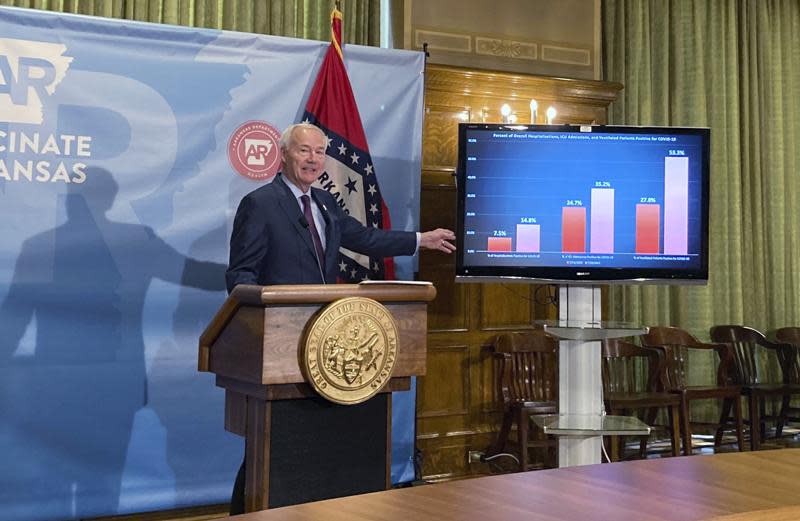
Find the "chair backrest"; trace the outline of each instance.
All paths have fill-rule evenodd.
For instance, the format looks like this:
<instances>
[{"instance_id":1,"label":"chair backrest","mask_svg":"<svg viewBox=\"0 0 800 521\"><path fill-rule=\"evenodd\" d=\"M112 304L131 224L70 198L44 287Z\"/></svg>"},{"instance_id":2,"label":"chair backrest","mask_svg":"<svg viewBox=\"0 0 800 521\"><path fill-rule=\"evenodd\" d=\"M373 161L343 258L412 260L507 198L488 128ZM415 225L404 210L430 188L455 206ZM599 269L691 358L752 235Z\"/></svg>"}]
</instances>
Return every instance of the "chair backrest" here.
<instances>
[{"instance_id":1,"label":"chair backrest","mask_svg":"<svg viewBox=\"0 0 800 521\"><path fill-rule=\"evenodd\" d=\"M796 346L800 346L800 327L783 327L775 330L773 335L775 339L779 342L792 344Z\"/></svg>"},{"instance_id":2,"label":"chair backrest","mask_svg":"<svg viewBox=\"0 0 800 521\"><path fill-rule=\"evenodd\" d=\"M784 327L774 331L773 335L776 341L785 345L782 355L782 367L784 374L784 382L790 384L800 384L800 327Z\"/></svg>"},{"instance_id":3,"label":"chair backrest","mask_svg":"<svg viewBox=\"0 0 800 521\"><path fill-rule=\"evenodd\" d=\"M717 385L728 385L734 382L733 368L734 362L729 346L722 344L711 344L701 342L685 330L676 327L654 326L649 328L648 333L640 338L644 346L655 347L663 350L666 358L666 371L667 387L671 389L682 389L687 387L687 363L689 351L693 349L702 350L715 350L719 357L719 363L717 369Z\"/></svg>"},{"instance_id":4,"label":"chair backrest","mask_svg":"<svg viewBox=\"0 0 800 521\"><path fill-rule=\"evenodd\" d=\"M696 338L686 331L677 327L655 326L648 328L648 333L641 337L644 344L654 346L672 345L687 346L692 346L700 343Z\"/></svg>"},{"instance_id":5,"label":"chair backrest","mask_svg":"<svg viewBox=\"0 0 800 521\"><path fill-rule=\"evenodd\" d=\"M710 329L711 339L715 342L726 343L731 346L735 362L736 376L737 383L741 385L751 385L778 380L769 377L767 368L771 360L782 367L781 352L781 344L769 342L762 333L752 328L739 325L717 325Z\"/></svg>"},{"instance_id":6,"label":"chair backrest","mask_svg":"<svg viewBox=\"0 0 800 521\"><path fill-rule=\"evenodd\" d=\"M604 393L623 393L646 392L662 390L665 383L666 374L663 354L656 349L641 347L630 342L619 339L609 339L602 342L602 373Z\"/></svg>"},{"instance_id":7,"label":"chair backrest","mask_svg":"<svg viewBox=\"0 0 800 521\"><path fill-rule=\"evenodd\" d=\"M499 361L499 391L505 405L516 402L555 402L558 398L558 340L540 329L527 332L518 332L505 334L495 337L493 344L495 356Z\"/></svg>"}]
</instances>

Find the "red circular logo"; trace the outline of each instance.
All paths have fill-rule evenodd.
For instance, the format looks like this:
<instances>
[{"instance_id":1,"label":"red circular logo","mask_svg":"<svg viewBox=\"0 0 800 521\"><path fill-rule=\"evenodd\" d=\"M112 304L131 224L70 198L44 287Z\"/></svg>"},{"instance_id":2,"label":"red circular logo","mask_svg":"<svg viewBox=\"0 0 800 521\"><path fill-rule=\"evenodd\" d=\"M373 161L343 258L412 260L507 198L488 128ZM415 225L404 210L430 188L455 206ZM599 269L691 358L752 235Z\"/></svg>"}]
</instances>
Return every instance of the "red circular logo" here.
<instances>
[{"instance_id":1,"label":"red circular logo","mask_svg":"<svg viewBox=\"0 0 800 521\"><path fill-rule=\"evenodd\" d=\"M277 172L280 166L280 133L275 127L264 121L248 121L237 128L230 137L228 144L228 157L233 168L241 175L250 179L261 181L271 179Z\"/></svg>"}]
</instances>

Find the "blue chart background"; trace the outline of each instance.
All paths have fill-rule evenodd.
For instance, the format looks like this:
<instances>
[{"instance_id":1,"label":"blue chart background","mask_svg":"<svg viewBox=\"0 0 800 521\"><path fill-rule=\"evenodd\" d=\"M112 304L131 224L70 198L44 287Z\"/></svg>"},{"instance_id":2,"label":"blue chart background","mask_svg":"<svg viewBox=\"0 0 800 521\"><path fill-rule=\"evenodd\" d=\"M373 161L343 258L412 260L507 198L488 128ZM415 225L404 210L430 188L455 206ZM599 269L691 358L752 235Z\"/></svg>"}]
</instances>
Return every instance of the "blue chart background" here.
<instances>
[{"instance_id":1,"label":"blue chart background","mask_svg":"<svg viewBox=\"0 0 800 521\"><path fill-rule=\"evenodd\" d=\"M0 177L0 363L0 502L3 520L72 519L228 501L244 442L223 430L223 392L215 387L213 375L196 372L197 338L225 298L224 279L231 222L240 197L260 185L235 173L227 160L227 139L246 120L263 120L280 129L298 120L328 43L126 22L0 7L0 60L15 65L19 56L37 55L40 42L63 44L63 56L73 58L63 78L42 101L42 124L9 123L9 111L0 111L0 158L10 173ZM415 231L418 223L423 54L347 45L344 52L381 185L395 228ZM393 481L413 480L414 396L405 392L395 398ZM20 133L91 136L90 157L13 151L8 136ZM84 183L30 181L13 173L14 162L86 164ZM410 279L414 270L413 259L398 259L398 275ZM8 89L0 84L0 102L8 100Z\"/></svg>"},{"instance_id":2,"label":"blue chart background","mask_svg":"<svg viewBox=\"0 0 800 521\"><path fill-rule=\"evenodd\" d=\"M599 134L518 132L506 137L493 137L498 131L470 130L466 136L476 141L468 143L466 168L466 192L476 194L466 199L465 212L476 212L476 217L465 217L465 230L475 230L475 235L466 235L465 250L474 249L476 253L464 253L464 265L469 266L501 265L508 266L567 266L561 255L561 227L562 209L568 200L580 200L586 209L586 249L588 253L591 228L591 191L597 182L607 182L614 191L614 253L635 253L635 209L642 197L653 197L660 206L661 241L663 245L664 160L671 150L683 150L689 159L689 221L688 252L698 254L701 237L701 138L697 136L638 134L634 137L669 138L675 141L628 141L610 140L611 134ZM508 237L515 237L516 227L525 218L535 218L541 232L540 257L489 258L485 253L488 238L497 230L506 232ZM635 260L626 254L602 259L601 267L669 267L677 265L699 267L699 257L690 257L691 261L665 260Z\"/></svg>"}]
</instances>

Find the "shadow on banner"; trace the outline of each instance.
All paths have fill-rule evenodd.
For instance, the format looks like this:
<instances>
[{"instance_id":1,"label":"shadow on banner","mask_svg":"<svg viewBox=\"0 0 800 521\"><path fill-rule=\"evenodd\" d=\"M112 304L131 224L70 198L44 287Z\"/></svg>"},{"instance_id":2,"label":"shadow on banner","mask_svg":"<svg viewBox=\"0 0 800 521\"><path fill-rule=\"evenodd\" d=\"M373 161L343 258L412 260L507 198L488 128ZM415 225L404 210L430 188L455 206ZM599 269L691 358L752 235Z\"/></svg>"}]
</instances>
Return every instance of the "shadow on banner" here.
<instances>
[{"instance_id":1,"label":"shadow on banner","mask_svg":"<svg viewBox=\"0 0 800 521\"><path fill-rule=\"evenodd\" d=\"M4 447L4 464L0 466L0 483L24 483L26 488L13 490L14 498L4 497L11 489L0 490L0 505L37 505L37 512L10 512L4 506L4 516L40 519L52 516L88 517L116 511L120 493L120 483L135 413L147 404L142 317L145 295L153 279L215 291L224 289L224 266L184 257L155 234L151 227L110 221L106 217L119 189L110 172L92 167L86 172L94 179L90 190L74 183L58 202L67 217L63 224L25 240L15 266L9 291L0 308L0 413L3 419L0 429L0 446ZM36 326L32 347L26 350L20 342L30 326Z\"/></svg>"}]
</instances>

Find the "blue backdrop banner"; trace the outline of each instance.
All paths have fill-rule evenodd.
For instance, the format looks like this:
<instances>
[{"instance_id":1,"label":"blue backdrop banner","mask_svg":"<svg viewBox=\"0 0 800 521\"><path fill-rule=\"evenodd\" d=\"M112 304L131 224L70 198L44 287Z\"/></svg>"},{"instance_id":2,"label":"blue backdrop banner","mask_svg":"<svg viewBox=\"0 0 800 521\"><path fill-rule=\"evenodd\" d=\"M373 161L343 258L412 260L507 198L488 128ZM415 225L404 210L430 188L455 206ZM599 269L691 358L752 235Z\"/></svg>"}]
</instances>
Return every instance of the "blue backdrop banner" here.
<instances>
[{"instance_id":1,"label":"blue backdrop banner","mask_svg":"<svg viewBox=\"0 0 800 521\"><path fill-rule=\"evenodd\" d=\"M275 135L299 119L328 43L102 19L0 7L0 451L0 505L5 521L72 519L228 501L243 451L243 440L223 430L223 391L215 387L213 375L197 373L197 338L225 298L224 273L233 214L242 196L270 179L279 165ZM416 230L418 222L424 57L421 53L346 45L343 53L394 229ZM413 480L414 394L396 395L392 476L394 482ZM397 259L398 278L412 278L414 259Z\"/></svg>"}]
</instances>

